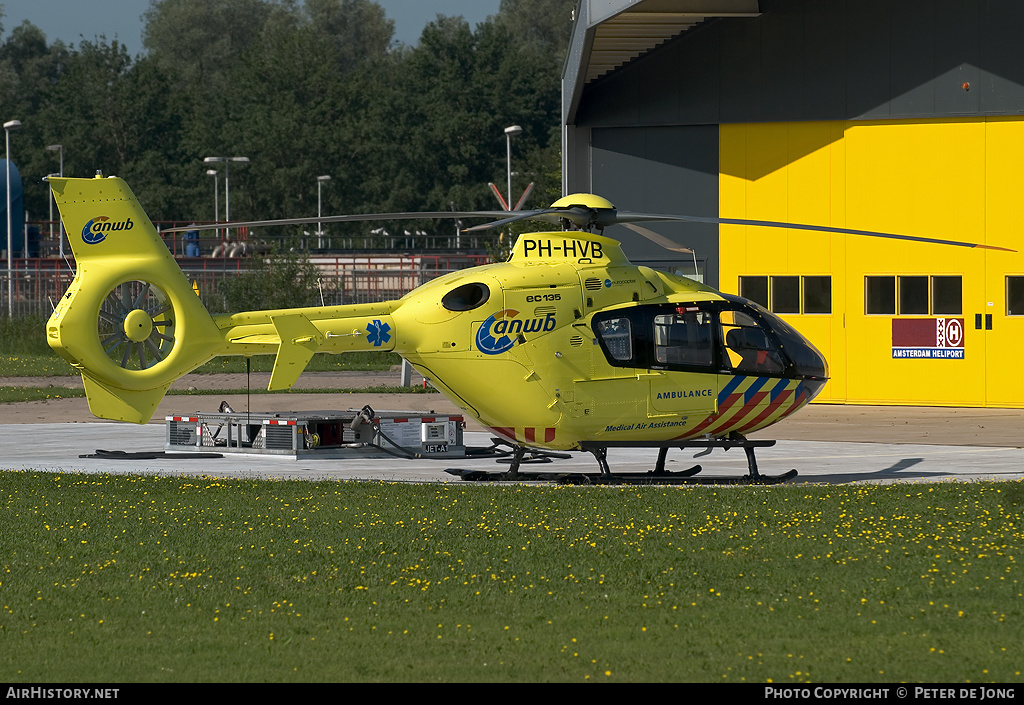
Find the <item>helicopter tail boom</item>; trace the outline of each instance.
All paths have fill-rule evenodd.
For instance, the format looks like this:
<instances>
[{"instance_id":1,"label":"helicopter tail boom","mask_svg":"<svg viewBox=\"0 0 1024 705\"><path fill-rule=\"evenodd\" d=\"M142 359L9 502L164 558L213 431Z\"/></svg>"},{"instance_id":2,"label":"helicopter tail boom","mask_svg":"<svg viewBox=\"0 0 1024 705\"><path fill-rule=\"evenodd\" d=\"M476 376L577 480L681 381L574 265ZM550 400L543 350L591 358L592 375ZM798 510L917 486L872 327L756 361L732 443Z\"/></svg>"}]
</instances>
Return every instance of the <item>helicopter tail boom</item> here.
<instances>
[{"instance_id":1,"label":"helicopter tail boom","mask_svg":"<svg viewBox=\"0 0 1024 705\"><path fill-rule=\"evenodd\" d=\"M394 346L390 303L265 311L211 316L170 253L129 187L118 177L88 179L49 178L78 267L73 282L52 313L46 325L47 344L81 373L91 412L97 417L138 423L148 422L172 382L217 355L276 354L269 389L283 389L292 386L316 351L342 352L367 349L391 350Z\"/></svg>"},{"instance_id":2,"label":"helicopter tail boom","mask_svg":"<svg viewBox=\"0 0 1024 705\"><path fill-rule=\"evenodd\" d=\"M315 353L341 353L361 351L389 351L395 348L395 326L390 313L395 302L256 311L212 317L224 340L223 355L275 354L276 358L268 389L275 390L291 388Z\"/></svg>"}]
</instances>

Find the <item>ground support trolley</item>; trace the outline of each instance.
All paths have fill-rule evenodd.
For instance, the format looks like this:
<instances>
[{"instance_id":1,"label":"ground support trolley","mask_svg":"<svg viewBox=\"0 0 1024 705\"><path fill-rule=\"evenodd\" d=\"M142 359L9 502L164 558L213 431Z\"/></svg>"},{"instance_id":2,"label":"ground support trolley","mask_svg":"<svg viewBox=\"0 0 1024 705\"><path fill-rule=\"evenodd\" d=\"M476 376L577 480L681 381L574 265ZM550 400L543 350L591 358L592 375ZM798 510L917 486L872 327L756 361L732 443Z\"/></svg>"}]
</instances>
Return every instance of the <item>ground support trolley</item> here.
<instances>
[{"instance_id":1,"label":"ground support trolley","mask_svg":"<svg viewBox=\"0 0 1024 705\"><path fill-rule=\"evenodd\" d=\"M464 421L462 416L438 416L406 411L375 411L366 406L362 410L290 412L242 412L228 411L167 416L165 450L170 451L188 451L275 456L293 459L330 459L363 458L386 454L399 457L463 458L467 455L463 437Z\"/></svg>"}]
</instances>

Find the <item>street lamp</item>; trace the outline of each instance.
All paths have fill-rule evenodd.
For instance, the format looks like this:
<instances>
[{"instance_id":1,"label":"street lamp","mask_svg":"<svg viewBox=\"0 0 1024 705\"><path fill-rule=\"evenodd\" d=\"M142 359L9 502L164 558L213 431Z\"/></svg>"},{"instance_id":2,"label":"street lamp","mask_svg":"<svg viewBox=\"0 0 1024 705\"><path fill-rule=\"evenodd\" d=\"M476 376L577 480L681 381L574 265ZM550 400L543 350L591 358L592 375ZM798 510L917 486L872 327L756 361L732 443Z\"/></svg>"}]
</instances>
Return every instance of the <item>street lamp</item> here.
<instances>
[{"instance_id":1,"label":"street lamp","mask_svg":"<svg viewBox=\"0 0 1024 705\"><path fill-rule=\"evenodd\" d=\"M59 162L60 166L58 176L63 177L63 148L61 144L57 144L46 146L46 151L55 151L59 152ZM58 230L60 237L59 248L59 252L62 259L64 258L64 247L63 224L61 219L58 225ZM52 189L50 189L51 193L50 204L51 208L50 215L50 237L52 242L53 236L53 220L52 209L54 198Z\"/></svg>"},{"instance_id":2,"label":"street lamp","mask_svg":"<svg viewBox=\"0 0 1024 705\"><path fill-rule=\"evenodd\" d=\"M507 207L510 212L512 209L512 191L511 182L512 178L511 159L511 138L522 133L523 129L519 125L515 125L505 128L504 132L506 136L507 144L507 154L508 196Z\"/></svg>"},{"instance_id":3,"label":"street lamp","mask_svg":"<svg viewBox=\"0 0 1024 705\"><path fill-rule=\"evenodd\" d=\"M12 261L12 226L11 178L10 161L10 132L20 129L22 125L19 120L11 120L3 124L5 132L6 188L7 230L7 276L8 312L9 318L13 318L13 284Z\"/></svg>"},{"instance_id":4,"label":"street lamp","mask_svg":"<svg viewBox=\"0 0 1024 705\"><path fill-rule=\"evenodd\" d=\"M54 222L53 214L54 200L52 196L52 188L51 191L51 196L49 204L49 214L50 228L51 242L53 235L53 220ZM57 173L49 173L45 180L47 181L52 178L58 177L61 175ZM63 259L63 236L60 243L60 254Z\"/></svg>"},{"instance_id":5,"label":"street lamp","mask_svg":"<svg viewBox=\"0 0 1024 705\"><path fill-rule=\"evenodd\" d=\"M322 175L317 177L316 176L318 193L318 219L322 217L322 185L331 179L331 176L327 175ZM323 241L322 237L323 233L322 228L322 223L318 221L317 233L318 237L318 248L322 249L323 245Z\"/></svg>"},{"instance_id":6,"label":"street lamp","mask_svg":"<svg viewBox=\"0 0 1024 705\"><path fill-rule=\"evenodd\" d=\"M219 181L218 177L219 173L216 169L209 169L205 172L207 176L214 176L215 214L214 220L215 222L219 221ZM216 232L216 236L219 240L219 227Z\"/></svg>"},{"instance_id":7,"label":"street lamp","mask_svg":"<svg viewBox=\"0 0 1024 705\"><path fill-rule=\"evenodd\" d=\"M219 162L223 162L225 166L225 221L230 221L229 190L229 165L233 162L246 164L250 162L249 157L243 157L237 156L235 157L208 157L204 158L204 164L215 164Z\"/></svg>"}]
</instances>

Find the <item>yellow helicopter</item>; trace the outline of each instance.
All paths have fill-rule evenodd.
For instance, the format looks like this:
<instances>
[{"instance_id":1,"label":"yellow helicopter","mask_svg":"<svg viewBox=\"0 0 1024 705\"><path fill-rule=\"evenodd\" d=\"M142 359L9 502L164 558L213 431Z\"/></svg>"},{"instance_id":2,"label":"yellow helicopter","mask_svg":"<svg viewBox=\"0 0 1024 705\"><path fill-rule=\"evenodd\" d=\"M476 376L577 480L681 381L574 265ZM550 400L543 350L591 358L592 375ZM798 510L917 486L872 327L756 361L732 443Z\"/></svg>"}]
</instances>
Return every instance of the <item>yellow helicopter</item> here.
<instances>
[{"instance_id":1,"label":"yellow helicopter","mask_svg":"<svg viewBox=\"0 0 1024 705\"><path fill-rule=\"evenodd\" d=\"M827 363L819 351L787 323L755 303L691 280L629 263L618 242L593 231L621 223L654 240L659 237L636 223L676 220L794 228L887 237L974 247L983 245L854 230L762 221L625 213L598 196L576 193L540 210L344 216L236 223L232 226L433 217L505 216L478 228L493 228L527 217L560 224L564 229L520 235L507 261L451 272L394 301L209 315L127 184L119 178L49 178L77 263L76 276L45 325L48 344L81 372L90 409L97 417L146 424L173 381L215 356L275 354L269 390L290 388L314 354L371 350L396 351L461 409L514 448L507 477L516 478L527 449L590 451L598 461L601 477L610 478L608 447L660 447L655 475L662 479L668 448L745 448L749 474L737 481L768 482L788 480L796 471L772 478L759 474L753 450L775 442L748 440L746 434L776 423L812 401L828 379Z\"/></svg>"}]
</instances>

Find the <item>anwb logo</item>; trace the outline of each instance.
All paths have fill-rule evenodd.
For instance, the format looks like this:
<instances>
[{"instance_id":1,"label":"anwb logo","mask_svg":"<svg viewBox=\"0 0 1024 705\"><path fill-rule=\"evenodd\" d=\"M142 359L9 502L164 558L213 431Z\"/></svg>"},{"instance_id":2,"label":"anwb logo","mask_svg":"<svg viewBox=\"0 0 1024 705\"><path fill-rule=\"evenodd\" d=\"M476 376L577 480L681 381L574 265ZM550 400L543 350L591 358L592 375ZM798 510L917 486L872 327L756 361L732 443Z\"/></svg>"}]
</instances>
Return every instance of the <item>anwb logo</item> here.
<instances>
[{"instance_id":1,"label":"anwb logo","mask_svg":"<svg viewBox=\"0 0 1024 705\"><path fill-rule=\"evenodd\" d=\"M524 320L516 318L519 312L512 309L505 309L488 317L481 325L476 336L476 344L478 349L485 354L494 355L507 351L514 346L517 338L521 333L527 333L548 332L554 329L556 325L555 315L551 312L542 318L533 318Z\"/></svg>"},{"instance_id":2,"label":"anwb logo","mask_svg":"<svg viewBox=\"0 0 1024 705\"><path fill-rule=\"evenodd\" d=\"M90 244L97 244L105 240L109 232L132 230L134 224L129 217L122 221L111 221L109 217L105 216L99 216L89 221L84 227L82 231L82 238L85 243Z\"/></svg>"}]
</instances>

